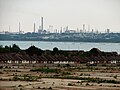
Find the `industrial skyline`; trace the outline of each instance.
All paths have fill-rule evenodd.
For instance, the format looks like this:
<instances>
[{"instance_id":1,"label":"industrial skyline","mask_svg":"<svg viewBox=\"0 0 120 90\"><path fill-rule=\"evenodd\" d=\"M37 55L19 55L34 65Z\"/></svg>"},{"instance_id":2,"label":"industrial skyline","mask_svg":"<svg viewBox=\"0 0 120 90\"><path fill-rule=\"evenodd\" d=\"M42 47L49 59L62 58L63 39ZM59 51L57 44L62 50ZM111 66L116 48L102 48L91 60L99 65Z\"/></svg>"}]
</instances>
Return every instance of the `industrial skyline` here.
<instances>
[{"instance_id":1,"label":"industrial skyline","mask_svg":"<svg viewBox=\"0 0 120 90\"><path fill-rule=\"evenodd\" d=\"M44 27L41 27L47 30L49 29L51 32L55 32L57 28L58 29L60 30L60 29L68 26L70 29L74 30L83 29L83 24L85 24L85 28L92 31L92 29L97 30L101 32L103 32L108 28L113 32L120 32L120 1L118 0L73 0L35 0L37 1L31 0L0 0L0 13L1 11L0 18L0 31L5 31L18 32L18 24L20 21L20 30L22 31L29 32L33 32L34 26L35 23L35 30L39 29L40 28L39 26L42 26L40 22L40 18L42 15L45 19L44 20ZM50 29L53 28L53 30Z\"/></svg>"},{"instance_id":2,"label":"industrial skyline","mask_svg":"<svg viewBox=\"0 0 120 90\"><path fill-rule=\"evenodd\" d=\"M74 29L70 29L69 26L63 27L58 28L60 29L54 29L52 25L51 26L50 24L48 28L44 28L44 19L42 16L40 19L40 26L39 24L38 28L36 28L36 24L34 22L33 25L33 31L30 32L33 33L45 34L52 33L110 33L110 29L108 28L105 29L104 32L100 32L99 30L95 28L96 29L90 28L90 25L83 24L81 27L81 28ZM21 24L19 21L18 30L17 32L11 32L10 25L9 26L9 30L4 31L0 31L0 34L12 34L12 33L16 34L20 34L29 33L27 32L23 32L25 31L21 30Z\"/></svg>"}]
</instances>

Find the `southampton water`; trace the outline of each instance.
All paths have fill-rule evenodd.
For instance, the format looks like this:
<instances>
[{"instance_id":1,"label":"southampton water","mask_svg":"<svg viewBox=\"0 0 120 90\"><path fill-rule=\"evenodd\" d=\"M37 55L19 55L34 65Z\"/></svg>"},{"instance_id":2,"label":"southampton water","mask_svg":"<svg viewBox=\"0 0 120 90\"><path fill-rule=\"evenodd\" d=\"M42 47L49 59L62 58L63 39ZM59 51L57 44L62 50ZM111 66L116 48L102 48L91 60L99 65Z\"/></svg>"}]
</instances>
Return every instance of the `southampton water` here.
<instances>
[{"instance_id":1,"label":"southampton water","mask_svg":"<svg viewBox=\"0 0 120 90\"><path fill-rule=\"evenodd\" d=\"M39 41L0 41L0 45L4 45L2 46L8 45L8 46L13 44L17 44L21 49L26 49L32 45L33 45L40 48L44 50L49 50L47 49L51 50L55 47L57 47L61 50L81 50L88 51L93 48L98 48L103 51L109 52L114 51L118 52L120 55L120 43L93 43L89 42L91 43L87 42L53 42Z\"/></svg>"}]
</instances>

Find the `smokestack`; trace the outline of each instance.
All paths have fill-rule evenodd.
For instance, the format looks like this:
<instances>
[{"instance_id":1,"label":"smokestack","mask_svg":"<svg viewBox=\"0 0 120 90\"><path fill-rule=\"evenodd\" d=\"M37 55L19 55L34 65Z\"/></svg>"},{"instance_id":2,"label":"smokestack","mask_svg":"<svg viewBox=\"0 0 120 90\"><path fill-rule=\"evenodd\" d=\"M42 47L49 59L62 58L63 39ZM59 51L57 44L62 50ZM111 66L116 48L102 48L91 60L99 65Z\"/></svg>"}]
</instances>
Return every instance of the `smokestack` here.
<instances>
[{"instance_id":1,"label":"smokestack","mask_svg":"<svg viewBox=\"0 0 120 90\"><path fill-rule=\"evenodd\" d=\"M43 17L41 17L41 30L43 30Z\"/></svg>"},{"instance_id":2,"label":"smokestack","mask_svg":"<svg viewBox=\"0 0 120 90\"><path fill-rule=\"evenodd\" d=\"M19 23L19 35L20 33L20 21Z\"/></svg>"},{"instance_id":3,"label":"smokestack","mask_svg":"<svg viewBox=\"0 0 120 90\"><path fill-rule=\"evenodd\" d=\"M35 32L35 22L34 24L34 34Z\"/></svg>"},{"instance_id":4,"label":"smokestack","mask_svg":"<svg viewBox=\"0 0 120 90\"><path fill-rule=\"evenodd\" d=\"M83 32L85 32L85 24L83 24Z\"/></svg>"},{"instance_id":5,"label":"smokestack","mask_svg":"<svg viewBox=\"0 0 120 90\"><path fill-rule=\"evenodd\" d=\"M10 32L10 24L9 26L9 34Z\"/></svg>"},{"instance_id":6,"label":"smokestack","mask_svg":"<svg viewBox=\"0 0 120 90\"><path fill-rule=\"evenodd\" d=\"M62 32L62 26L60 32L61 34Z\"/></svg>"},{"instance_id":7,"label":"smokestack","mask_svg":"<svg viewBox=\"0 0 120 90\"><path fill-rule=\"evenodd\" d=\"M66 28L66 31L68 31L68 25Z\"/></svg>"},{"instance_id":8,"label":"smokestack","mask_svg":"<svg viewBox=\"0 0 120 90\"><path fill-rule=\"evenodd\" d=\"M90 30L90 25L88 25L88 33Z\"/></svg>"}]
</instances>

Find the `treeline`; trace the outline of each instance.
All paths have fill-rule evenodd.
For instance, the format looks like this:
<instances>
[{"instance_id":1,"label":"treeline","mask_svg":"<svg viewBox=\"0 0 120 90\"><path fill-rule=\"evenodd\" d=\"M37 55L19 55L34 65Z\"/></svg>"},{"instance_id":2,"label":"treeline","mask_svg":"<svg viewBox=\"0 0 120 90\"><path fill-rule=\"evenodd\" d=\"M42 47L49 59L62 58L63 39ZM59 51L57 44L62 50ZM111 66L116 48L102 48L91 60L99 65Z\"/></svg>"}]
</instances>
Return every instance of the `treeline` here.
<instances>
[{"instance_id":1,"label":"treeline","mask_svg":"<svg viewBox=\"0 0 120 90\"><path fill-rule=\"evenodd\" d=\"M13 52L17 52L21 51L21 50L18 45L14 44L11 46L12 45L8 46L3 47L1 44L0 49L0 53L8 53Z\"/></svg>"},{"instance_id":2,"label":"treeline","mask_svg":"<svg viewBox=\"0 0 120 90\"><path fill-rule=\"evenodd\" d=\"M19 46L15 44L11 45L13 46L3 46L5 47L1 46L0 47L0 53L8 53L17 52L15 53L22 52L27 52L25 53L31 56L32 55L39 55L37 56L46 55L59 55L63 56L61 55L69 57L74 56L86 57L95 56L118 56L117 52L105 52L101 51L97 48L93 48L89 51L83 52L85 51L77 50L72 50L74 51L66 50L60 50L56 47L53 48L53 50L43 50L34 46L34 45L29 47L28 49L22 50L21 50Z\"/></svg>"},{"instance_id":3,"label":"treeline","mask_svg":"<svg viewBox=\"0 0 120 90\"><path fill-rule=\"evenodd\" d=\"M36 54L37 55L42 55L43 53L48 54L58 54L58 50L59 51L57 47L53 48L53 50L52 51L48 50L43 50L34 46L34 45L29 47L29 48L24 50L20 49L20 47L18 45L14 44L11 46L12 45L8 46L7 45L5 46L0 45L0 53L8 53L17 52L15 53L25 51L27 54L32 55Z\"/></svg>"}]
</instances>

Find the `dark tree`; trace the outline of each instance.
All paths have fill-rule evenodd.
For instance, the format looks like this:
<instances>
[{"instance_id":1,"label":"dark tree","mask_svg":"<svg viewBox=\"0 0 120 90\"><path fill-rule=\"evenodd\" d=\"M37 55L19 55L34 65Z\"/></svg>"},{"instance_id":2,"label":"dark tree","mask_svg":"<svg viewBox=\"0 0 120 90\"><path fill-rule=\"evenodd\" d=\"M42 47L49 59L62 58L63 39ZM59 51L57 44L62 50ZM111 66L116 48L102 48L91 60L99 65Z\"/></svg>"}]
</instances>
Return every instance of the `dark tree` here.
<instances>
[{"instance_id":1,"label":"dark tree","mask_svg":"<svg viewBox=\"0 0 120 90\"><path fill-rule=\"evenodd\" d=\"M57 47L54 47L53 50L53 52L58 52L59 51Z\"/></svg>"},{"instance_id":2,"label":"dark tree","mask_svg":"<svg viewBox=\"0 0 120 90\"><path fill-rule=\"evenodd\" d=\"M14 44L13 45L11 48L11 51L14 52L19 52L21 50L18 45Z\"/></svg>"},{"instance_id":3,"label":"dark tree","mask_svg":"<svg viewBox=\"0 0 120 90\"><path fill-rule=\"evenodd\" d=\"M59 51L57 47L54 47L53 50L53 54L58 54Z\"/></svg>"},{"instance_id":4,"label":"dark tree","mask_svg":"<svg viewBox=\"0 0 120 90\"><path fill-rule=\"evenodd\" d=\"M97 54L100 54L102 52L97 48L92 48L89 52Z\"/></svg>"},{"instance_id":5,"label":"dark tree","mask_svg":"<svg viewBox=\"0 0 120 90\"><path fill-rule=\"evenodd\" d=\"M5 47L5 52L10 52L10 47L6 46Z\"/></svg>"},{"instance_id":6,"label":"dark tree","mask_svg":"<svg viewBox=\"0 0 120 90\"><path fill-rule=\"evenodd\" d=\"M2 47L4 46L0 45L0 53L2 53L4 48Z\"/></svg>"},{"instance_id":7,"label":"dark tree","mask_svg":"<svg viewBox=\"0 0 120 90\"><path fill-rule=\"evenodd\" d=\"M37 55L41 55L43 52L44 51L34 46L32 46L30 47L27 49L26 48L26 53L30 55L37 54Z\"/></svg>"}]
</instances>

